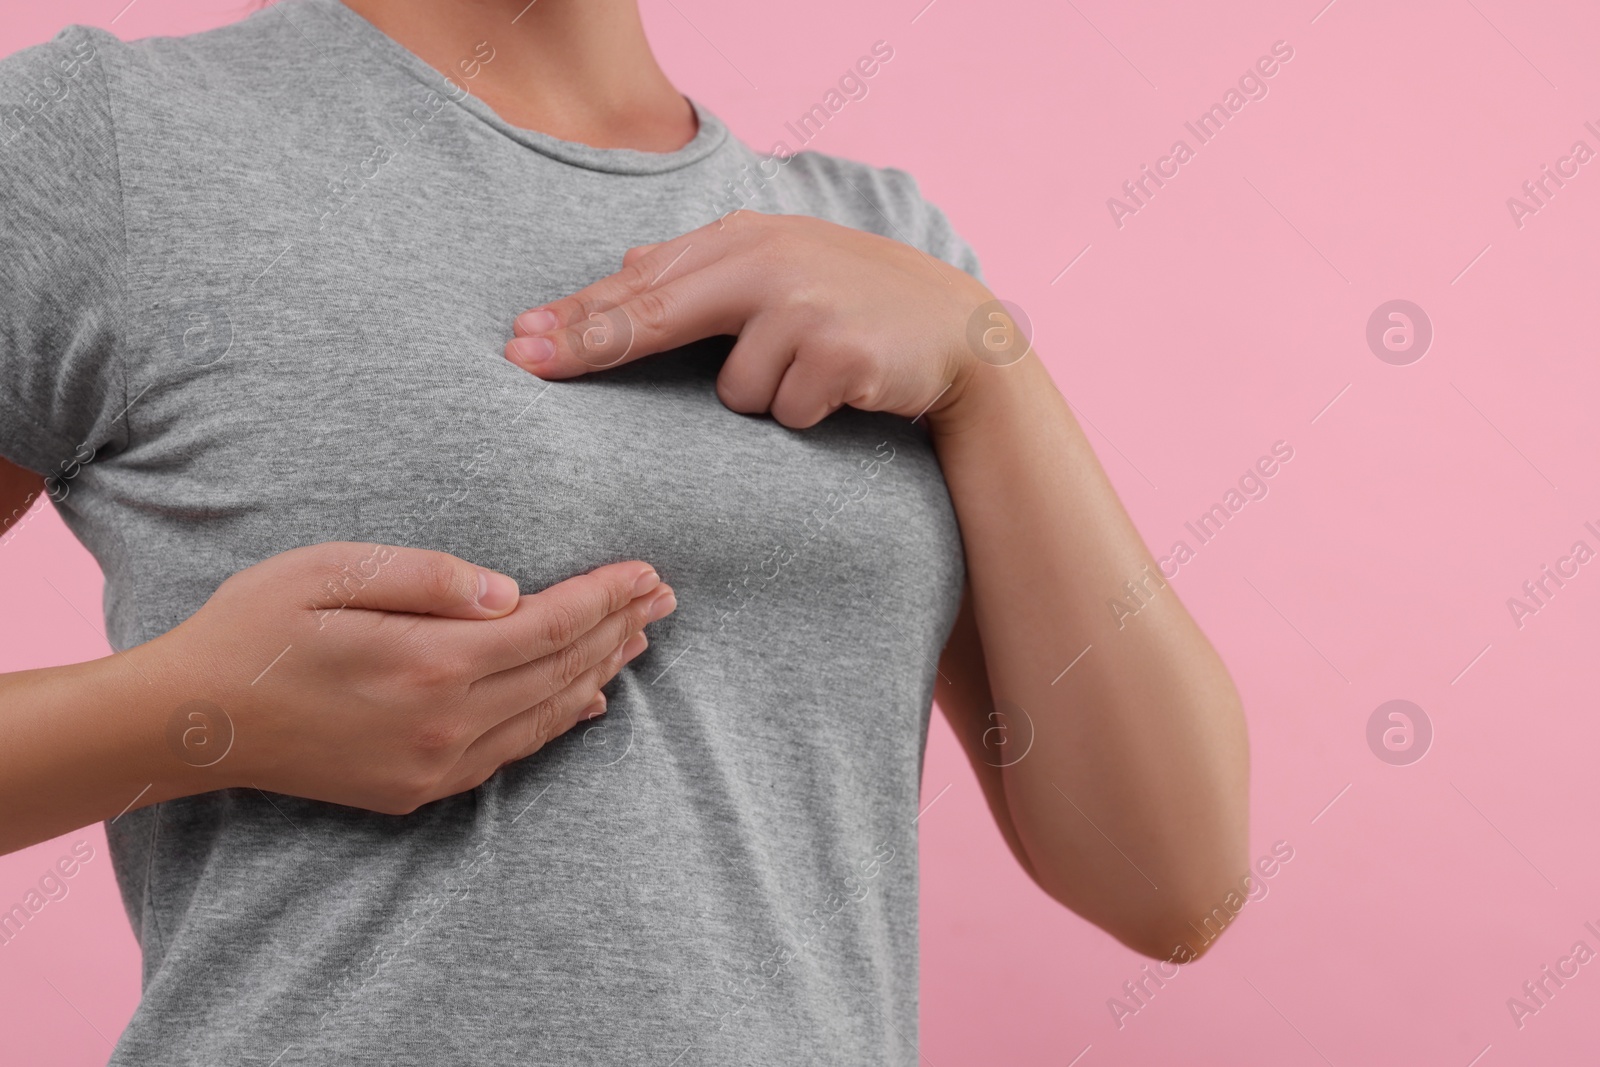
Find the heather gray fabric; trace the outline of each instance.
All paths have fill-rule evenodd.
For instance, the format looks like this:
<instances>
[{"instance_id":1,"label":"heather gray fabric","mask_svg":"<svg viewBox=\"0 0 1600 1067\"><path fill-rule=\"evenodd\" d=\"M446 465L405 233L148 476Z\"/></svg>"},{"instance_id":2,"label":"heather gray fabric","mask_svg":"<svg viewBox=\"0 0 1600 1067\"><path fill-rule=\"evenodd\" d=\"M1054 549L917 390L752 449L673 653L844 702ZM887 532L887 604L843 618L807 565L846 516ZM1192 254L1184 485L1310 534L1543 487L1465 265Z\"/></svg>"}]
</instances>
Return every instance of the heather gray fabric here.
<instances>
[{"instance_id":1,"label":"heather gray fabric","mask_svg":"<svg viewBox=\"0 0 1600 1067\"><path fill-rule=\"evenodd\" d=\"M65 520L105 568L108 639L120 649L154 638L191 615L229 573L294 546L341 539L437 548L510 574L531 590L612 560L646 558L677 588L681 607L611 687L611 713L468 793L396 818L242 788L133 811L107 827L118 878L144 953L144 997L113 1058L113 1064L681 1064L912 1064L917 1061L917 798L936 656L951 626L963 577L960 539L945 486L921 426L848 410L805 432L725 410L712 388L727 342L710 342L577 381L545 385L501 358L513 315L616 270L626 247L683 233L738 205L728 187L763 164L702 107L697 138L673 154L591 149L513 128L334 0L288 0L233 26L192 37L127 43L77 27L0 64L0 455L63 479ZM814 215L906 240L930 252L929 270L979 269L971 252L905 174L805 152L783 165L750 207Z\"/></svg>"}]
</instances>

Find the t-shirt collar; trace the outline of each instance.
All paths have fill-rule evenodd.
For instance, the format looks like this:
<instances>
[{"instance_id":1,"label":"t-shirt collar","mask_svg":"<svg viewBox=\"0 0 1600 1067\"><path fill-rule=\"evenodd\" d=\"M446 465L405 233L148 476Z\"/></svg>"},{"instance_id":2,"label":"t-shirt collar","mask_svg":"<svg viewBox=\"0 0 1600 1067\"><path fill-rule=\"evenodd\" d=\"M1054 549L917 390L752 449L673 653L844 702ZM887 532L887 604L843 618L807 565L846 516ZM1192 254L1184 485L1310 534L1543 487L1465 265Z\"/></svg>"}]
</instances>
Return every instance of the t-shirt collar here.
<instances>
[{"instance_id":1,"label":"t-shirt collar","mask_svg":"<svg viewBox=\"0 0 1600 1067\"><path fill-rule=\"evenodd\" d=\"M687 144L671 152L650 152L633 149L603 148L565 140L513 125L476 96L453 91L445 76L339 0L284 0L288 3L302 4L330 18L358 45L368 49L434 89L443 97L511 139L546 156L585 169L627 175L649 175L675 170L705 159L728 139L729 131L721 121L692 98L687 98L699 122L696 134Z\"/></svg>"}]
</instances>

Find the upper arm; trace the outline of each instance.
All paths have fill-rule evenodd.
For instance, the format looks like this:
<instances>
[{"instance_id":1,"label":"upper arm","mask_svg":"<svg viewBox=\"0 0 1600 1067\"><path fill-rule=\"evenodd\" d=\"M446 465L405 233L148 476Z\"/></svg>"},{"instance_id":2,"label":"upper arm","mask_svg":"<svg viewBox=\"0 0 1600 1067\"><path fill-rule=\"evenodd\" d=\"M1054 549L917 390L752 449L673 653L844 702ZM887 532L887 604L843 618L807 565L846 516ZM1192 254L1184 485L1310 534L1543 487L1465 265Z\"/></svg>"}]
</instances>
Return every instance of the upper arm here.
<instances>
[{"instance_id":1,"label":"upper arm","mask_svg":"<svg viewBox=\"0 0 1600 1067\"><path fill-rule=\"evenodd\" d=\"M40 474L60 471L84 454L126 446L128 395L122 360L126 245L118 155L102 42L106 35L72 26L55 39L0 60L0 458Z\"/></svg>"},{"instance_id":2,"label":"upper arm","mask_svg":"<svg viewBox=\"0 0 1600 1067\"><path fill-rule=\"evenodd\" d=\"M970 589L964 589L960 609L939 663L934 696L972 765L994 820L1015 858L1032 879L1038 880L1011 818L1004 788L1002 767L1023 758L1032 738L1032 725L1024 717L995 710L981 640L972 607Z\"/></svg>"}]
</instances>

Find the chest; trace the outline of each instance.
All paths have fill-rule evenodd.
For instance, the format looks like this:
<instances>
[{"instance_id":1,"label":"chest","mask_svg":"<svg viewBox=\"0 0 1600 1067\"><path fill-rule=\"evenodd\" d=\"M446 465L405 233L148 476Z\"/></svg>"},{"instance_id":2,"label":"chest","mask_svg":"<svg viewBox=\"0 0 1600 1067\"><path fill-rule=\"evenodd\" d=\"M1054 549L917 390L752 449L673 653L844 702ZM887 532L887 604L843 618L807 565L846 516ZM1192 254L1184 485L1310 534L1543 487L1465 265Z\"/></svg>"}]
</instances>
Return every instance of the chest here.
<instances>
[{"instance_id":1,"label":"chest","mask_svg":"<svg viewBox=\"0 0 1600 1067\"><path fill-rule=\"evenodd\" d=\"M646 558L683 592L688 623L708 627L755 618L755 598L816 613L948 615L961 584L960 540L942 478L923 430L898 417L845 410L805 432L725 409L713 388L732 339L716 338L568 382L544 383L506 362L501 352L515 314L616 270L627 246L692 229L715 174L643 187L596 185L593 197L580 197L536 167L492 176L496 166L449 142L416 147L345 196L336 215L243 181L236 197L167 221L196 235L192 254L149 266L140 293L147 338L132 448L120 460L125 492L149 525L147 550L214 560L172 591L165 613L173 623L195 608L226 573L297 545L338 539L438 549L509 574L530 590L615 559ZM483 170L472 197L444 186L450 152L469 153L461 173Z\"/></svg>"}]
</instances>

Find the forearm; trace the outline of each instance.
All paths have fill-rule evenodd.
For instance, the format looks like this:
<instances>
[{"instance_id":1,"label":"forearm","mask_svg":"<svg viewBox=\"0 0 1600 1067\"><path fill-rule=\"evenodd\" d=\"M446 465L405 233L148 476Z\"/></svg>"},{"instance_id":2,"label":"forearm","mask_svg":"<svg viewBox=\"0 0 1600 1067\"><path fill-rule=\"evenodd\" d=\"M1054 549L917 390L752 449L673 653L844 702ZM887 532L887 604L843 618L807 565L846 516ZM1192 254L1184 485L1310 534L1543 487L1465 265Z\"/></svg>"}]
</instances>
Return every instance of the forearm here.
<instances>
[{"instance_id":1,"label":"forearm","mask_svg":"<svg viewBox=\"0 0 1600 1067\"><path fill-rule=\"evenodd\" d=\"M1010 367L979 366L960 399L932 421L935 443L963 533L972 600L993 697L1024 708L1034 731L1031 751L1002 770L1008 812L1042 885L1062 902L1141 950L1165 956L1178 935L1223 898L1245 867L1248 761L1244 722L1236 693L1221 661L1158 571L1067 406L1035 355ZM1114 613L1113 598L1139 610ZM1025 725L1011 723L1011 737L1025 736Z\"/></svg>"},{"instance_id":2,"label":"forearm","mask_svg":"<svg viewBox=\"0 0 1600 1067\"><path fill-rule=\"evenodd\" d=\"M182 701L161 680L153 657L144 648L86 663L0 675L0 834L0 854L11 852L100 820L118 817L123 811L202 790L201 773L167 744L167 721Z\"/></svg>"}]
</instances>

